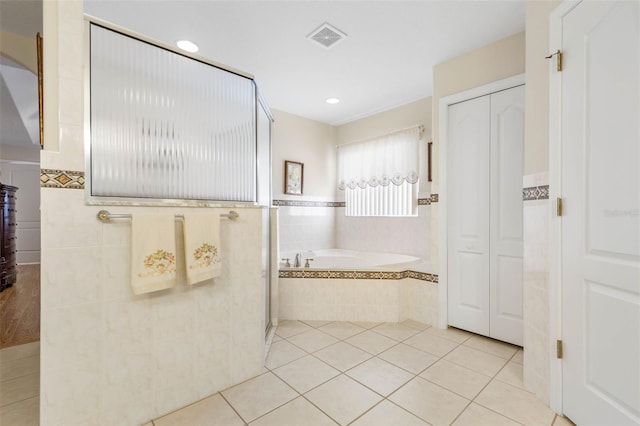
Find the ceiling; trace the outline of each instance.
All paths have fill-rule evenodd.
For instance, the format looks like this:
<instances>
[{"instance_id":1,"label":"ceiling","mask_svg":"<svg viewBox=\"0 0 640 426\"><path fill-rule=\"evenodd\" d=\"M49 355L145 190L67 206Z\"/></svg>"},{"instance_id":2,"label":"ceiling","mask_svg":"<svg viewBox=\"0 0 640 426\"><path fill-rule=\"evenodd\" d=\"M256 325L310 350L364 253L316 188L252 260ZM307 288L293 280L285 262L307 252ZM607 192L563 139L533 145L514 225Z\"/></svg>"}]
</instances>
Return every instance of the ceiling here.
<instances>
[{"instance_id":1,"label":"ceiling","mask_svg":"<svg viewBox=\"0 0 640 426\"><path fill-rule=\"evenodd\" d=\"M525 2L521 0L497 1L350 1L344 0L322 1L216 1L170 0L152 2L141 0L85 0L85 12L174 46L176 40L189 39L200 46L199 55L254 75L262 93L270 107L330 124L338 125L432 95L432 66L525 29ZM325 21L347 34L346 38L328 49L306 37ZM339 97L342 101L334 106L324 103L328 97Z\"/></svg>"}]
</instances>

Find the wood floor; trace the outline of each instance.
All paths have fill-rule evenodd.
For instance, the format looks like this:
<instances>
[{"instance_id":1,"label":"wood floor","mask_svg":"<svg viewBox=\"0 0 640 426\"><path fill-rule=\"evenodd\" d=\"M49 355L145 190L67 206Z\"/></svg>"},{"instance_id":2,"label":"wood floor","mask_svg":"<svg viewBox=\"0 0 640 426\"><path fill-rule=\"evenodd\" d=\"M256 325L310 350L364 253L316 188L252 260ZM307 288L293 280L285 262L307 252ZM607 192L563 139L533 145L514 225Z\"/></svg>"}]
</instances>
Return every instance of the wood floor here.
<instances>
[{"instance_id":1,"label":"wood floor","mask_svg":"<svg viewBox=\"0 0 640 426\"><path fill-rule=\"evenodd\" d=\"M0 349L40 340L40 264L18 265L18 271L17 282L11 287L0 293Z\"/></svg>"}]
</instances>

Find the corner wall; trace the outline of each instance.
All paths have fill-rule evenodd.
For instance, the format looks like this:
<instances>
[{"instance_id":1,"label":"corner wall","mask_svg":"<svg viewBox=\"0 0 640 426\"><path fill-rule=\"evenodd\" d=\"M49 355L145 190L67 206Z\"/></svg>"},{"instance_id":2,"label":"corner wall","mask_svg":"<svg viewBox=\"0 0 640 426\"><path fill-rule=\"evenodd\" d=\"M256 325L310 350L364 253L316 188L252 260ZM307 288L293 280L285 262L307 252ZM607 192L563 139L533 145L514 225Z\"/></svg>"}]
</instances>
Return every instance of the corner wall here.
<instances>
[{"instance_id":1,"label":"corner wall","mask_svg":"<svg viewBox=\"0 0 640 426\"><path fill-rule=\"evenodd\" d=\"M264 289L261 277L261 208L235 208L241 215L235 222L223 220L221 224L222 278L192 286L185 285L181 222L168 232L176 232L178 281L174 289L134 296L130 286L131 223L125 220L101 223L95 214L104 207L115 213L183 213L194 209L169 207L99 206L85 204L83 130L83 1L44 1L45 55L44 73L45 83L44 103L51 125L45 132L45 150L41 152L41 179L49 180L40 187L42 234L41 293L41 356L40 425L139 425L260 373L264 355ZM229 208L205 209L212 213L227 213Z\"/></svg>"}]
</instances>

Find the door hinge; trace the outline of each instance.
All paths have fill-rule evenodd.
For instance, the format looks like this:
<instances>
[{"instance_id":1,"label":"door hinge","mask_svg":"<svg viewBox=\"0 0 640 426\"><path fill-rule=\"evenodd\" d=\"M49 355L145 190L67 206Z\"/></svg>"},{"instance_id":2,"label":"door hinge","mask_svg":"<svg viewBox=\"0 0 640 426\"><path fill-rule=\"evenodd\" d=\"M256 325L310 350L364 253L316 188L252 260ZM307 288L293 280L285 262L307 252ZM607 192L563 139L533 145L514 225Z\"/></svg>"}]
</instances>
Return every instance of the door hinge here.
<instances>
[{"instance_id":1,"label":"door hinge","mask_svg":"<svg viewBox=\"0 0 640 426\"><path fill-rule=\"evenodd\" d=\"M562 198L558 197L556 203L556 212L557 216L562 216L563 212L563 205Z\"/></svg>"},{"instance_id":2,"label":"door hinge","mask_svg":"<svg viewBox=\"0 0 640 426\"><path fill-rule=\"evenodd\" d=\"M557 71L560 72L563 70L563 53L559 50L556 51L556 52L549 55L544 58L549 59L550 59L554 56L558 57L556 59Z\"/></svg>"},{"instance_id":3,"label":"door hinge","mask_svg":"<svg viewBox=\"0 0 640 426\"><path fill-rule=\"evenodd\" d=\"M562 359L563 357L563 344L562 340L557 340L556 343L556 356L558 359Z\"/></svg>"}]
</instances>

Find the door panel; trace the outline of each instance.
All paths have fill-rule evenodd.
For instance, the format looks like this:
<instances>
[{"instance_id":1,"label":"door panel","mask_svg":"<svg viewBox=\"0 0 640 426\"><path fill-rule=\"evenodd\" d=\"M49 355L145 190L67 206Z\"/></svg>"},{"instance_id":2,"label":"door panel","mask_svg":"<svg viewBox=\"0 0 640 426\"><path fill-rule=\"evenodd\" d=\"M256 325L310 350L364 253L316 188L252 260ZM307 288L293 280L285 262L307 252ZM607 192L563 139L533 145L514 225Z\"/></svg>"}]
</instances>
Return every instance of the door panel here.
<instances>
[{"instance_id":1,"label":"door panel","mask_svg":"<svg viewBox=\"0 0 640 426\"><path fill-rule=\"evenodd\" d=\"M490 242L490 323L491 337L519 345L523 345L523 274L522 263L523 253L522 182L524 158L524 85L491 94L491 149Z\"/></svg>"},{"instance_id":2,"label":"door panel","mask_svg":"<svg viewBox=\"0 0 640 426\"><path fill-rule=\"evenodd\" d=\"M489 335L489 208L489 114L490 100L489 95L449 106L449 136L448 175L450 216L448 222L448 274L449 278L448 291L448 321L451 325L485 335Z\"/></svg>"},{"instance_id":3,"label":"door panel","mask_svg":"<svg viewBox=\"0 0 640 426\"><path fill-rule=\"evenodd\" d=\"M582 2L563 18L563 49L566 58L562 78L562 194L566 208L562 220L562 337L564 342L563 375L563 412L577 424L640 424L640 269L640 129L637 124L640 113L640 7L638 2L613 2Z\"/></svg>"}]
</instances>

